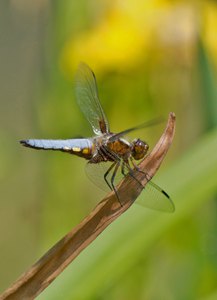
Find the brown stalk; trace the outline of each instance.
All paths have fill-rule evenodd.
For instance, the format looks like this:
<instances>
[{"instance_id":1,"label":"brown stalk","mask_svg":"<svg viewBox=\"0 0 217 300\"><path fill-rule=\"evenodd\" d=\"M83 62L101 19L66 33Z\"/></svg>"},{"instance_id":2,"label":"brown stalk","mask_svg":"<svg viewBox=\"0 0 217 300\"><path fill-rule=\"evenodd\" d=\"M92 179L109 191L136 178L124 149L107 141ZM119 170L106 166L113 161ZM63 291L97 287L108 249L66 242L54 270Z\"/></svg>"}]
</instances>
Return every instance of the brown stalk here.
<instances>
[{"instance_id":1,"label":"brown stalk","mask_svg":"<svg viewBox=\"0 0 217 300\"><path fill-rule=\"evenodd\" d=\"M121 207L114 193L111 193L104 198L83 221L79 224L67 234L58 242L37 262L6 290L0 297L1 300L23 299L33 299L43 291L80 253L84 249L112 222L132 205L142 190L141 186L129 176L125 177L117 187L119 197L124 200ZM151 178L153 177L159 168L172 142L175 130L175 114L170 112L166 129L152 151L139 165L140 169L147 172ZM138 175L144 186L146 185L147 181L146 176L142 173Z\"/></svg>"}]
</instances>

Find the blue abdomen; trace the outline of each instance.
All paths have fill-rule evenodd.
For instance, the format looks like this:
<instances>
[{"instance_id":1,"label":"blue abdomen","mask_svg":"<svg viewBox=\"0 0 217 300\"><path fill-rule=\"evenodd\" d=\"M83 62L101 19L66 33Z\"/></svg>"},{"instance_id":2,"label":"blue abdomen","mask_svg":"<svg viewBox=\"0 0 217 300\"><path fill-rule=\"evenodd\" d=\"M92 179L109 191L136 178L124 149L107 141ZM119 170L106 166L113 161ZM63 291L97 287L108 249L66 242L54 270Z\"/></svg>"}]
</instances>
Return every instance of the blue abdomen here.
<instances>
[{"instance_id":1,"label":"blue abdomen","mask_svg":"<svg viewBox=\"0 0 217 300\"><path fill-rule=\"evenodd\" d=\"M34 139L24 140L20 141L21 144L27 147L38 149L51 150L57 150L74 154L87 158L90 158L92 155L92 148L93 144L91 139L87 139L83 138L85 139L78 139L58 140L54 140Z\"/></svg>"}]
</instances>

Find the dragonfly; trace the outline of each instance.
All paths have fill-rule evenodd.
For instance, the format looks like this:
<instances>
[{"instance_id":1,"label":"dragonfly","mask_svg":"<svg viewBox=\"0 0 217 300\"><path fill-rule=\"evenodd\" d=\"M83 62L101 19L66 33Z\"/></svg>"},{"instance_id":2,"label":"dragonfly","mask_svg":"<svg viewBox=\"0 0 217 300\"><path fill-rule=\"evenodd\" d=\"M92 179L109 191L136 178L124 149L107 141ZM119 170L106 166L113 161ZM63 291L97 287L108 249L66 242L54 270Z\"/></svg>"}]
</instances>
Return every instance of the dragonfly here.
<instances>
[{"instance_id":1,"label":"dragonfly","mask_svg":"<svg viewBox=\"0 0 217 300\"><path fill-rule=\"evenodd\" d=\"M86 169L87 176L99 187L106 191L112 190L115 194L121 206L123 205L120 197L116 188L118 182L124 177L130 175L134 179L143 187L142 192L139 198L139 204L151 209L168 212L173 212L175 208L173 203L169 195L165 191L152 181L148 174L146 177L148 182L145 187L138 180L134 174L136 171L145 173L139 169L137 162L145 158L149 149L149 145L144 141L138 138L131 141L126 137L127 134L134 131L145 127L154 125L156 120L149 121L134 127L122 131L118 133L114 133L110 131L109 123L105 113L100 103L96 78L94 73L86 63L80 63L75 78L75 89L76 99L79 106L85 117L91 125L94 136L89 138L78 138L61 140L43 139L33 139L21 140L20 143L24 146L36 149L51 150L57 150L78 156L87 160Z\"/></svg>"}]
</instances>

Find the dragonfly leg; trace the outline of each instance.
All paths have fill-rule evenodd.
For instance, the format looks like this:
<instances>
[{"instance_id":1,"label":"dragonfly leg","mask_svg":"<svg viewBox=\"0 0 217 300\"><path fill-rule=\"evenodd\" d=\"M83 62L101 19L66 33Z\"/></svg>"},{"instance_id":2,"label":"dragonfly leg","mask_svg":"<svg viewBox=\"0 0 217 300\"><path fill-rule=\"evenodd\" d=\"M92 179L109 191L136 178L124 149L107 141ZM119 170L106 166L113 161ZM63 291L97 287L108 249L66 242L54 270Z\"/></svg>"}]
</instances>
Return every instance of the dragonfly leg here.
<instances>
[{"instance_id":1,"label":"dragonfly leg","mask_svg":"<svg viewBox=\"0 0 217 300\"><path fill-rule=\"evenodd\" d=\"M137 171L145 175L146 179L149 181L153 178L147 173L141 170L134 161L132 157L130 159L133 166Z\"/></svg>"},{"instance_id":2,"label":"dragonfly leg","mask_svg":"<svg viewBox=\"0 0 217 300\"><path fill-rule=\"evenodd\" d=\"M125 164L129 171L129 174L135 181L136 179L137 183L143 187L143 184L134 176L132 168L131 169L130 165L128 160L126 163L125 161ZM132 160L132 162L134 166L134 162ZM136 167L138 168L137 164ZM140 170L135 169L138 171Z\"/></svg>"},{"instance_id":3,"label":"dragonfly leg","mask_svg":"<svg viewBox=\"0 0 217 300\"><path fill-rule=\"evenodd\" d=\"M112 175L111 179L111 183L112 189L113 189L118 200L121 206L123 206L118 195L118 193L114 184L114 180L117 173L118 169L120 166L120 161L114 163L116 164L115 167L115 168Z\"/></svg>"},{"instance_id":4,"label":"dragonfly leg","mask_svg":"<svg viewBox=\"0 0 217 300\"><path fill-rule=\"evenodd\" d=\"M113 164L112 162L112 164L109 168L104 175L104 179L107 184L111 190L113 190L112 186L110 184L107 179L107 177L110 172L114 167L116 163L115 161Z\"/></svg>"},{"instance_id":5,"label":"dragonfly leg","mask_svg":"<svg viewBox=\"0 0 217 300\"><path fill-rule=\"evenodd\" d=\"M125 165L125 163L123 161L121 167L121 172L124 177L126 177L127 174L126 174L124 169Z\"/></svg>"}]
</instances>

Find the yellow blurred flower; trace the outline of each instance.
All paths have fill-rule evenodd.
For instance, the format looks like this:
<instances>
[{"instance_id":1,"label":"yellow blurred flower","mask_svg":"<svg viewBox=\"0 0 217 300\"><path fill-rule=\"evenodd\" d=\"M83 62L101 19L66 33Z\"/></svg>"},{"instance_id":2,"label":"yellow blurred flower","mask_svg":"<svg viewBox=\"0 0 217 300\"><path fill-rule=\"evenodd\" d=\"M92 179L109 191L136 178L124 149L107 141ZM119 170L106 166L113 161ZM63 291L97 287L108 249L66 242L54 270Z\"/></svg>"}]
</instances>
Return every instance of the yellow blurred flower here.
<instances>
[{"instance_id":1,"label":"yellow blurred flower","mask_svg":"<svg viewBox=\"0 0 217 300\"><path fill-rule=\"evenodd\" d=\"M141 61L141 57L145 59L148 47L153 35L153 13L157 6L164 8L168 6L168 1L137 1L136 6L133 1L125 0L127 1L113 1L112 5L102 21L95 27L84 32L76 38L67 42L63 50L61 58L61 67L66 74L71 74L73 70L79 61L86 61L97 71L105 68L116 69L124 69L133 66Z\"/></svg>"},{"instance_id":2,"label":"yellow blurred flower","mask_svg":"<svg viewBox=\"0 0 217 300\"><path fill-rule=\"evenodd\" d=\"M79 61L84 61L91 65L94 70L98 73L102 70L108 69L115 70L122 70L134 67L142 63L145 59L150 57L150 51L156 50L160 54L163 47L172 49L180 59L186 59L186 54L191 57L192 50L190 51L196 40L199 26L197 18L198 8L192 1L176 1L156 0L150 1L138 0L137 2L130 0L113 1L109 10L97 25L92 28L85 31L65 44L60 61L61 67L64 73L71 76ZM206 8L203 12L204 17L207 21L206 29L207 29L205 40L215 53L217 46L214 28L217 28L216 5L214 10L209 0L205 4Z\"/></svg>"},{"instance_id":3,"label":"yellow blurred flower","mask_svg":"<svg viewBox=\"0 0 217 300\"><path fill-rule=\"evenodd\" d=\"M149 31L142 33L140 28L138 28L131 18L116 11L113 11L99 26L82 34L76 39L68 42L63 50L62 60L61 61L63 69L67 72L71 73L71 69L76 65L78 61L82 61L91 62L92 66L95 70L103 68L112 68L114 67L123 68L127 65L131 65L140 59L141 55L145 55L144 50L145 45L149 39Z\"/></svg>"}]
</instances>

